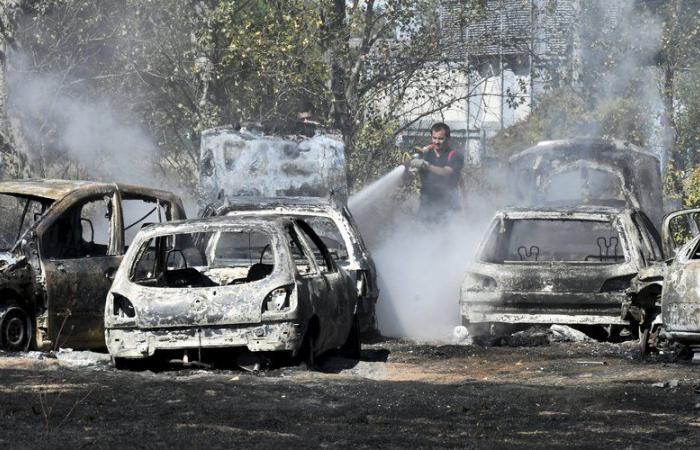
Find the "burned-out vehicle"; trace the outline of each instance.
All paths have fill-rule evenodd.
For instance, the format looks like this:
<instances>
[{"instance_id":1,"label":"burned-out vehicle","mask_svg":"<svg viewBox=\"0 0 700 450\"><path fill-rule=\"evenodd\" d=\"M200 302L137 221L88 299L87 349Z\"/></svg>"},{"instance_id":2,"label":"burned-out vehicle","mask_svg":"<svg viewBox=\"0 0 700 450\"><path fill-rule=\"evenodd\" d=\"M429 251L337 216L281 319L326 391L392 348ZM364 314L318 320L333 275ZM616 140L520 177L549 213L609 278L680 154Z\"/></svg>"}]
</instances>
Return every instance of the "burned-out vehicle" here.
<instances>
[{"instance_id":1,"label":"burned-out vehicle","mask_svg":"<svg viewBox=\"0 0 700 450\"><path fill-rule=\"evenodd\" d=\"M359 352L359 336L357 327L355 283L351 276L337 266L323 242L305 222L300 219L268 217L229 217L225 216L151 226L143 230L129 250L107 297L104 319L107 347L117 366L163 354L179 352L186 358L187 353L219 348L246 349L251 352L281 352L300 355L312 365L314 357L328 350L344 346Z\"/></svg>"},{"instance_id":2,"label":"burned-out vehicle","mask_svg":"<svg viewBox=\"0 0 700 450\"><path fill-rule=\"evenodd\" d=\"M630 207L644 211L658 231L663 217L660 161L656 155L628 142L610 139L576 138L561 140L545 141L512 156L509 160L514 200L513 204L538 206L549 205L558 205L563 208L582 204L605 205L616 205L622 202Z\"/></svg>"},{"instance_id":3,"label":"burned-out vehicle","mask_svg":"<svg viewBox=\"0 0 700 450\"><path fill-rule=\"evenodd\" d=\"M343 144L339 136L321 133L310 136L283 136L267 135L255 130L237 129L227 126L205 130L201 137L199 187L200 216L223 215L289 216L304 219L325 242L338 265L355 277L358 296L358 310L362 334L369 335L376 331L375 305L378 297L377 277L374 263L348 209L345 205L348 193Z\"/></svg>"},{"instance_id":4,"label":"burned-out vehicle","mask_svg":"<svg viewBox=\"0 0 700 450\"><path fill-rule=\"evenodd\" d=\"M661 318L657 322L661 327L653 327L648 341L644 340L642 350L647 348L647 344L655 345L662 327L664 336L689 347L693 353L693 360L700 363L700 209L691 209L672 213L665 218L662 231L663 242L668 254L676 254L666 273L661 298Z\"/></svg>"},{"instance_id":5,"label":"burned-out vehicle","mask_svg":"<svg viewBox=\"0 0 700 450\"><path fill-rule=\"evenodd\" d=\"M497 214L480 246L475 260L468 269L461 292L460 306L463 325L474 335L485 335L504 324L552 324L622 326L635 334L638 324L647 329L657 310L665 266L659 236L650 219L641 211L626 207L577 206L563 211L557 208L521 209L503 210ZM615 328L608 327L609 334Z\"/></svg>"},{"instance_id":6,"label":"burned-out vehicle","mask_svg":"<svg viewBox=\"0 0 700 450\"><path fill-rule=\"evenodd\" d=\"M302 219L311 226L323 241L338 264L354 277L358 301L357 305L361 334L367 334L376 331L376 304L378 293L376 268L372 258L347 207L337 204L329 199L309 197L290 197L270 198L238 197L230 199L225 205L216 208L210 207L205 214L210 215L276 217L292 217Z\"/></svg>"},{"instance_id":7,"label":"burned-out vehicle","mask_svg":"<svg viewBox=\"0 0 700 450\"><path fill-rule=\"evenodd\" d=\"M77 348L104 348L103 317L104 300L123 256L141 223L185 218L180 199L169 192L136 186L80 181L50 180L0 181L0 239L2 247L0 258L0 348L13 351L35 348L45 349L66 346Z\"/></svg>"},{"instance_id":8,"label":"burned-out vehicle","mask_svg":"<svg viewBox=\"0 0 700 450\"><path fill-rule=\"evenodd\" d=\"M300 136L271 136L252 130L236 130L228 125L203 131L201 140L198 191L200 209L237 197L315 197L320 198L332 196L342 203L347 197L347 184L343 143L339 136L319 134L312 137Z\"/></svg>"}]
</instances>

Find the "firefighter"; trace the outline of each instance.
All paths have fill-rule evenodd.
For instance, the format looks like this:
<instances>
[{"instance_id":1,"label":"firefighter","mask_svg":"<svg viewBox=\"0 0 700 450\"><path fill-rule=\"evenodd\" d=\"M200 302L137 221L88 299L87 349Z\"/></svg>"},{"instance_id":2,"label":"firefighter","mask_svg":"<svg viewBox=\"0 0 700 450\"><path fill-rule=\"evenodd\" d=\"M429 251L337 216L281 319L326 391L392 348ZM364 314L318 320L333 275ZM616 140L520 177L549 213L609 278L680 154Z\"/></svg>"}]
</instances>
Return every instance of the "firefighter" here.
<instances>
[{"instance_id":1,"label":"firefighter","mask_svg":"<svg viewBox=\"0 0 700 450\"><path fill-rule=\"evenodd\" d=\"M420 204L418 212L419 217L427 221L438 221L443 220L445 216L461 210L463 185L462 170L464 166L464 158L461 153L450 148L450 127L444 123L434 123L430 130L432 143L420 149L420 155L409 162L410 167L418 172L421 184L420 197Z\"/></svg>"}]
</instances>

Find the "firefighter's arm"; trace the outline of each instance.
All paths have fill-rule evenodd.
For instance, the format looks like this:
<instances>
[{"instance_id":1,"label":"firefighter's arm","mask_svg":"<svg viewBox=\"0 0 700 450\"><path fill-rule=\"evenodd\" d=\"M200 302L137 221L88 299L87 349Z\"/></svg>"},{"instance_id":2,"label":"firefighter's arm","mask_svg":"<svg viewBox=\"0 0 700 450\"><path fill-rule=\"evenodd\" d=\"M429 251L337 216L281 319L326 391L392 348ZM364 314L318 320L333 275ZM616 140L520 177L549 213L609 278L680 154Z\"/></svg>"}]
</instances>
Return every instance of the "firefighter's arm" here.
<instances>
[{"instance_id":1,"label":"firefighter's arm","mask_svg":"<svg viewBox=\"0 0 700 450\"><path fill-rule=\"evenodd\" d=\"M439 176L444 176L446 177L451 175L454 173L454 169L450 166L446 166L442 167L430 164L426 164L423 169L425 170Z\"/></svg>"}]
</instances>

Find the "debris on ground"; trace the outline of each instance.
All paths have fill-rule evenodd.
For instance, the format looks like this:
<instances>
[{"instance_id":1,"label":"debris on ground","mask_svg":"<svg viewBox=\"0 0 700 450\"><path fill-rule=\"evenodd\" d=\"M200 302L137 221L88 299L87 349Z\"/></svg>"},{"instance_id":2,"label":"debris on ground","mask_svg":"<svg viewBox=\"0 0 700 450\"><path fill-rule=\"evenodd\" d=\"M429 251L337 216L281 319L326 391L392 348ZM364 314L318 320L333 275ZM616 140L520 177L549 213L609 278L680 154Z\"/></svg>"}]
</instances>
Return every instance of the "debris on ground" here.
<instances>
[{"instance_id":1,"label":"debris on ground","mask_svg":"<svg viewBox=\"0 0 700 450\"><path fill-rule=\"evenodd\" d=\"M584 333L571 327L564 325L554 324L549 328L550 334L550 342L580 342L593 341L593 339L588 336Z\"/></svg>"},{"instance_id":2,"label":"debris on ground","mask_svg":"<svg viewBox=\"0 0 700 450\"><path fill-rule=\"evenodd\" d=\"M541 327L535 326L524 330L516 332L508 336L503 337L501 340L501 345L512 346L510 347L537 346L547 345L550 343L548 331Z\"/></svg>"},{"instance_id":3,"label":"debris on ground","mask_svg":"<svg viewBox=\"0 0 700 450\"><path fill-rule=\"evenodd\" d=\"M454 345L469 345L473 344L473 339L469 334L468 329L464 326L458 326L454 328L452 340Z\"/></svg>"},{"instance_id":4,"label":"debris on ground","mask_svg":"<svg viewBox=\"0 0 700 450\"><path fill-rule=\"evenodd\" d=\"M68 366L75 367L95 367L104 368L110 366L110 358L109 354L90 351L75 351L69 348L65 348L53 353L60 362Z\"/></svg>"}]
</instances>

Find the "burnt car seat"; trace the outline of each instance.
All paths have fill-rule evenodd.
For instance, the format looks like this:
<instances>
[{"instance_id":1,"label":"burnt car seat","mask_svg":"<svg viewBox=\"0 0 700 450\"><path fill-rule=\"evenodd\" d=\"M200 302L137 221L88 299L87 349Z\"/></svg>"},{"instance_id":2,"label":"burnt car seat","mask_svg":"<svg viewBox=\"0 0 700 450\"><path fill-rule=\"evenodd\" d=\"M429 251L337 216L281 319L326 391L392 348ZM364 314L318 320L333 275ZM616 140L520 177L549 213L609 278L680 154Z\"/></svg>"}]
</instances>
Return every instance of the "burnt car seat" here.
<instances>
[{"instance_id":1,"label":"burnt car seat","mask_svg":"<svg viewBox=\"0 0 700 450\"><path fill-rule=\"evenodd\" d=\"M260 280L268 276L272 273L273 268L273 264L255 263L249 269L246 277L246 281L249 282Z\"/></svg>"},{"instance_id":2,"label":"burnt car seat","mask_svg":"<svg viewBox=\"0 0 700 450\"><path fill-rule=\"evenodd\" d=\"M162 283L167 287L175 288L192 287L209 287L216 286L216 283L193 267L164 271L162 275Z\"/></svg>"}]
</instances>

